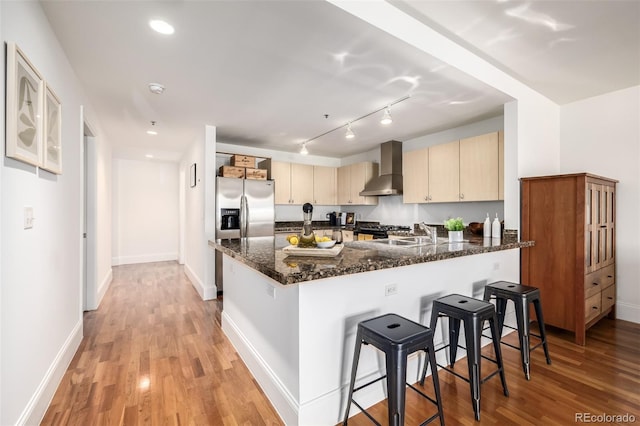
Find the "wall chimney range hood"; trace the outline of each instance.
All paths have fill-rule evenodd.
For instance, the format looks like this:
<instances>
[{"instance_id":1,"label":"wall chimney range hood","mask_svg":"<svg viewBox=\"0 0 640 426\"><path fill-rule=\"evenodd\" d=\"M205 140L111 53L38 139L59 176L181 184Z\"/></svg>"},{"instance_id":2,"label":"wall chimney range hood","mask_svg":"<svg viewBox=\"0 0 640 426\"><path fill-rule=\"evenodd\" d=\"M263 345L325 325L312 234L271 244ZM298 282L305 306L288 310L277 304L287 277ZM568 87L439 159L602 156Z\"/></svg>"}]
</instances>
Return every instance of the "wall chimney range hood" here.
<instances>
[{"instance_id":1,"label":"wall chimney range hood","mask_svg":"<svg viewBox=\"0 0 640 426\"><path fill-rule=\"evenodd\" d=\"M388 141L380 145L380 175L370 181L360 193L361 196L374 196L397 195L401 195L403 191L402 160L402 142L398 141Z\"/></svg>"}]
</instances>

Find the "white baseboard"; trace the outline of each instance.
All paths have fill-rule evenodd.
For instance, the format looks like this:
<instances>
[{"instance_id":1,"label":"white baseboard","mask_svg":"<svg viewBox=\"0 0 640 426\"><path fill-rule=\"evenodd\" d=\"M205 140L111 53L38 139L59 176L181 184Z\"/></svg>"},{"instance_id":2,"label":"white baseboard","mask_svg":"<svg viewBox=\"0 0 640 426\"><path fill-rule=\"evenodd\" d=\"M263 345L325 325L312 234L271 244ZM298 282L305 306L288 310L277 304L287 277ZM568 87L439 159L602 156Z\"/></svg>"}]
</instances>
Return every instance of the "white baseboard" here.
<instances>
[{"instance_id":1,"label":"white baseboard","mask_svg":"<svg viewBox=\"0 0 640 426\"><path fill-rule=\"evenodd\" d=\"M196 290L203 300L212 300L217 298L217 291L215 286L209 287L205 286L199 278L193 271L188 264L185 263L184 266L185 273L191 282L193 286Z\"/></svg>"},{"instance_id":2,"label":"white baseboard","mask_svg":"<svg viewBox=\"0 0 640 426\"><path fill-rule=\"evenodd\" d=\"M97 291L97 301L95 309L99 306L110 285L112 281L112 268L109 268L103 280L99 283Z\"/></svg>"},{"instance_id":3,"label":"white baseboard","mask_svg":"<svg viewBox=\"0 0 640 426\"><path fill-rule=\"evenodd\" d=\"M295 399L277 377L269 366L254 348L235 324L223 311L222 314L222 329L257 382L286 425L299 425L298 415L299 405Z\"/></svg>"},{"instance_id":4,"label":"white baseboard","mask_svg":"<svg viewBox=\"0 0 640 426\"><path fill-rule=\"evenodd\" d=\"M616 319L638 323L640 324L640 306L622 302L616 301L615 309L616 311Z\"/></svg>"},{"instance_id":5,"label":"white baseboard","mask_svg":"<svg viewBox=\"0 0 640 426\"><path fill-rule=\"evenodd\" d=\"M178 252L172 252L170 253L157 253L140 255L128 256L120 256L112 258L112 265L114 266L130 264L145 263L178 260Z\"/></svg>"},{"instance_id":6,"label":"white baseboard","mask_svg":"<svg viewBox=\"0 0 640 426\"><path fill-rule=\"evenodd\" d=\"M73 329L52 363L20 416L16 422L16 425L35 425L40 423L55 393L83 338L83 321L81 315L79 321Z\"/></svg>"}]
</instances>

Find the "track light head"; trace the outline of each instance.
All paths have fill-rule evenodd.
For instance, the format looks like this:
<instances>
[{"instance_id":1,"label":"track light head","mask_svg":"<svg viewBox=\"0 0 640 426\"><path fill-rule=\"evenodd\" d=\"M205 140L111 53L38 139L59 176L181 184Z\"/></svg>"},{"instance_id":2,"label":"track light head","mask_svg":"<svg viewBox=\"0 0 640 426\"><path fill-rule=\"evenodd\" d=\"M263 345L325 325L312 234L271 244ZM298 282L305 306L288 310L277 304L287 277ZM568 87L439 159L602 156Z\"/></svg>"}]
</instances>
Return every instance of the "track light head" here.
<instances>
[{"instance_id":1,"label":"track light head","mask_svg":"<svg viewBox=\"0 0 640 426\"><path fill-rule=\"evenodd\" d=\"M354 133L351 128L351 124L350 122L347 126L347 130L345 136L348 139L352 139L355 137L355 133Z\"/></svg>"},{"instance_id":2,"label":"track light head","mask_svg":"<svg viewBox=\"0 0 640 426\"><path fill-rule=\"evenodd\" d=\"M386 125L393 123L391 122L393 121L391 116L389 107L388 107L386 108L385 109L383 115L380 122L381 124Z\"/></svg>"}]
</instances>

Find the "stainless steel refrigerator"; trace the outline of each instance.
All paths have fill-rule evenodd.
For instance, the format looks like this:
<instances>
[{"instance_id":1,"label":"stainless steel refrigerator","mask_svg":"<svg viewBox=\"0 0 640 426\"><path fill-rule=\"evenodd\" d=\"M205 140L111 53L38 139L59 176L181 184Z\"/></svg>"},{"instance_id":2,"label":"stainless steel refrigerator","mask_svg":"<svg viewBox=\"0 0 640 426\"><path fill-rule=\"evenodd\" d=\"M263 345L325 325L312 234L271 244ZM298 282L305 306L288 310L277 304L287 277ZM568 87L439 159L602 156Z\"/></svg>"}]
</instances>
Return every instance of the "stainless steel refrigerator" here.
<instances>
[{"instance_id":1,"label":"stainless steel refrigerator","mask_svg":"<svg viewBox=\"0 0 640 426\"><path fill-rule=\"evenodd\" d=\"M246 237L273 236L274 232L275 211L274 202L274 181L217 177L216 182L216 239L228 239ZM216 284L219 293L223 288L222 265L222 254L216 250L215 266Z\"/></svg>"}]
</instances>

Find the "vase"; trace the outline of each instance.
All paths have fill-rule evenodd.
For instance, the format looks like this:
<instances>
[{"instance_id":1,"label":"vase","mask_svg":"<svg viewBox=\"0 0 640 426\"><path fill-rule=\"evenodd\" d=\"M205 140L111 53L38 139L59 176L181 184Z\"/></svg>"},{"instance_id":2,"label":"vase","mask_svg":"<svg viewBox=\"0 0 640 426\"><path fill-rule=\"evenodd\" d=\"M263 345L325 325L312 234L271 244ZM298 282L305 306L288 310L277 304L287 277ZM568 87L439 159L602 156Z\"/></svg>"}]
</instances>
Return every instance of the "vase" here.
<instances>
[{"instance_id":1,"label":"vase","mask_svg":"<svg viewBox=\"0 0 640 426\"><path fill-rule=\"evenodd\" d=\"M448 231L449 243L462 242L463 240L463 231Z\"/></svg>"}]
</instances>

